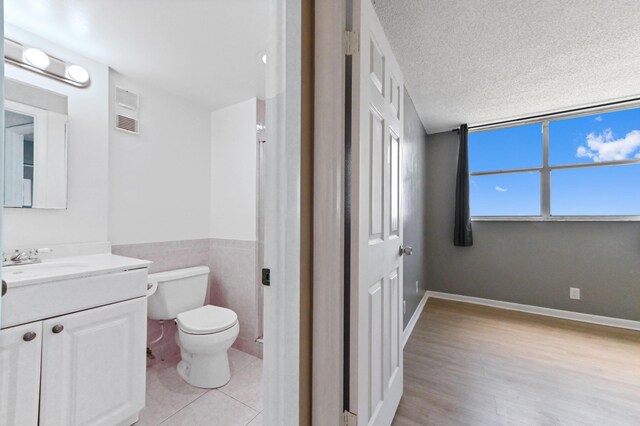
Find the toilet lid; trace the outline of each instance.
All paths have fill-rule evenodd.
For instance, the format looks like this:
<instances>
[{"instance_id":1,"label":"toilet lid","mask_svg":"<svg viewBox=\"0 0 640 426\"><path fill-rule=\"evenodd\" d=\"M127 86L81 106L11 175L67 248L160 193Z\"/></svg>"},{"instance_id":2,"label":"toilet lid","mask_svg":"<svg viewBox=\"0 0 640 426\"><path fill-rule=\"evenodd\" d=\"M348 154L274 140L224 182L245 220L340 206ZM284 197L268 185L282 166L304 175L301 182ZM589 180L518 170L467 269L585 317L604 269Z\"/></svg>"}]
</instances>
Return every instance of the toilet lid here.
<instances>
[{"instance_id":1,"label":"toilet lid","mask_svg":"<svg viewBox=\"0 0 640 426\"><path fill-rule=\"evenodd\" d=\"M179 328L186 333L195 334L209 334L223 331L232 327L237 323L237 316L235 312L229 309L210 305L206 305L195 309L178 314L176 320Z\"/></svg>"}]
</instances>

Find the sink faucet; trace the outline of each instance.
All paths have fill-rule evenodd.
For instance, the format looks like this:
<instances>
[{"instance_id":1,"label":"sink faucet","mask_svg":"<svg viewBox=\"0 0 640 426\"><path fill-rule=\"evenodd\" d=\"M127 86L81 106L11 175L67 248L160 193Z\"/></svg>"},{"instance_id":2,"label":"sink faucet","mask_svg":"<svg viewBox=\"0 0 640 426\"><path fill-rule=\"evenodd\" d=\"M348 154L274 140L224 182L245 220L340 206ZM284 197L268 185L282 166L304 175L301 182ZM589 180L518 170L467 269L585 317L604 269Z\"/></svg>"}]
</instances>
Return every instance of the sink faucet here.
<instances>
[{"instance_id":1,"label":"sink faucet","mask_svg":"<svg viewBox=\"0 0 640 426\"><path fill-rule=\"evenodd\" d=\"M15 250L15 253L10 258L11 261L17 263L21 263L24 261L29 259L29 255L26 251Z\"/></svg>"},{"instance_id":2,"label":"sink faucet","mask_svg":"<svg viewBox=\"0 0 640 426\"><path fill-rule=\"evenodd\" d=\"M3 252L3 266L11 266L29 264L39 263L42 261L39 257L39 253L49 253L53 250L49 248L41 248L37 249L30 249L29 252L23 251L16 249L13 255L8 260Z\"/></svg>"}]
</instances>

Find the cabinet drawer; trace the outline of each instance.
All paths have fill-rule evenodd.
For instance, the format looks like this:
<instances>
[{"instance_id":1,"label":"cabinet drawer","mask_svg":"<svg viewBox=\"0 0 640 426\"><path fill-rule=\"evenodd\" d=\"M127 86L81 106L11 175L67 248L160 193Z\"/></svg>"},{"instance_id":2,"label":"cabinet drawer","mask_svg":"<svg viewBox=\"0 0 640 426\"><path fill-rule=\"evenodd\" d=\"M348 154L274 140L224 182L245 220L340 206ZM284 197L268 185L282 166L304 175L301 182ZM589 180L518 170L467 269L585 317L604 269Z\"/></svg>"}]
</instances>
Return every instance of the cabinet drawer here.
<instances>
[{"instance_id":1,"label":"cabinet drawer","mask_svg":"<svg viewBox=\"0 0 640 426\"><path fill-rule=\"evenodd\" d=\"M0 322L3 328L53 317L139 297L146 295L147 268L136 270L44 283L14 287L9 289L2 301L2 318Z\"/></svg>"}]
</instances>

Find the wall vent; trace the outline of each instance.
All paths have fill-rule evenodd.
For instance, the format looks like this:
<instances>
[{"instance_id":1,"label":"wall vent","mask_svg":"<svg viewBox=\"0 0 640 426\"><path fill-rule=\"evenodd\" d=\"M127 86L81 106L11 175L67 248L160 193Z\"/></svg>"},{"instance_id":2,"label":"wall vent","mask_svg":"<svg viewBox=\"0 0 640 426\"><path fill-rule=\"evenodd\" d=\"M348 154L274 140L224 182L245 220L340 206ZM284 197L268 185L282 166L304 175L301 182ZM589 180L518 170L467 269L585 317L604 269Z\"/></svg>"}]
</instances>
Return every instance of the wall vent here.
<instances>
[{"instance_id":1,"label":"wall vent","mask_svg":"<svg viewBox=\"0 0 640 426\"><path fill-rule=\"evenodd\" d=\"M132 118L117 114L116 115L116 127L117 129L133 133L138 134L138 121Z\"/></svg>"},{"instance_id":2,"label":"wall vent","mask_svg":"<svg viewBox=\"0 0 640 426\"><path fill-rule=\"evenodd\" d=\"M131 133L138 134L139 132L139 123L138 119L139 107L139 96L134 93L118 87L115 88L115 125L116 129Z\"/></svg>"}]
</instances>

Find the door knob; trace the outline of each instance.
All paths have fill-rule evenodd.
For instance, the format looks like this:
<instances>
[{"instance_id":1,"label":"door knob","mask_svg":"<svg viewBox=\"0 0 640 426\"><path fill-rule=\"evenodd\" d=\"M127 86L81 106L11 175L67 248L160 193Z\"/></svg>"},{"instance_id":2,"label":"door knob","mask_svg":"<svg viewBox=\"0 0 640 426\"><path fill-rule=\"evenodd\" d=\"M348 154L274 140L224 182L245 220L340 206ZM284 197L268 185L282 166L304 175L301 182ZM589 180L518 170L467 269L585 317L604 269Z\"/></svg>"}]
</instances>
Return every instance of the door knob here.
<instances>
[{"instance_id":1,"label":"door knob","mask_svg":"<svg viewBox=\"0 0 640 426\"><path fill-rule=\"evenodd\" d=\"M34 340L36 337L36 333L34 332L28 332L23 335L23 340L27 342Z\"/></svg>"},{"instance_id":2,"label":"door knob","mask_svg":"<svg viewBox=\"0 0 640 426\"><path fill-rule=\"evenodd\" d=\"M56 324L52 329L52 331L54 334L58 334L60 333L64 330L64 326L60 324Z\"/></svg>"},{"instance_id":3,"label":"door knob","mask_svg":"<svg viewBox=\"0 0 640 426\"><path fill-rule=\"evenodd\" d=\"M412 255L412 251L413 251L412 247L408 246L405 246L401 245L399 249L399 255L401 256L405 255L409 256Z\"/></svg>"},{"instance_id":4,"label":"door knob","mask_svg":"<svg viewBox=\"0 0 640 426\"><path fill-rule=\"evenodd\" d=\"M6 281L2 280L2 284L1 295L0 297L5 295L7 293L8 287Z\"/></svg>"}]
</instances>

